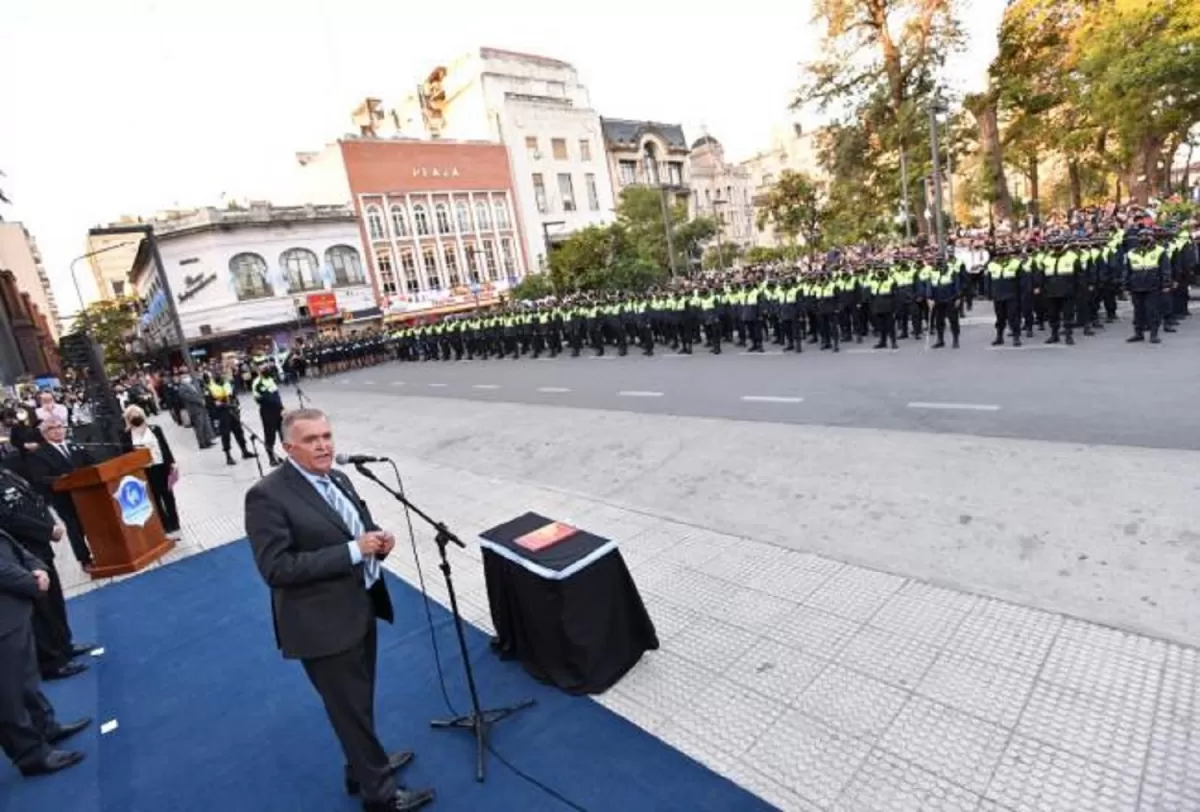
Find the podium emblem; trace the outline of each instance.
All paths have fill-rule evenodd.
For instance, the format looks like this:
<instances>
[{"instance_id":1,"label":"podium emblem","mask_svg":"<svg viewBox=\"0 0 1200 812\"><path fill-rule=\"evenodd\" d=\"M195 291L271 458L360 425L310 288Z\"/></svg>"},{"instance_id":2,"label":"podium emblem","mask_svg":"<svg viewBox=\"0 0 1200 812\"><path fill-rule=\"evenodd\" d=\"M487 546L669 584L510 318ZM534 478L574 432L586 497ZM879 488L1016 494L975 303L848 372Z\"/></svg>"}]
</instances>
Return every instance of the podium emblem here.
<instances>
[{"instance_id":1,"label":"podium emblem","mask_svg":"<svg viewBox=\"0 0 1200 812\"><path fill-rule=\"evenodd\" d=\"M113 496L120 506L122 521L128 525L144 526L154 513L145 482L131 475L128 475L121 479Z\"/></svg>"}]
</instances>

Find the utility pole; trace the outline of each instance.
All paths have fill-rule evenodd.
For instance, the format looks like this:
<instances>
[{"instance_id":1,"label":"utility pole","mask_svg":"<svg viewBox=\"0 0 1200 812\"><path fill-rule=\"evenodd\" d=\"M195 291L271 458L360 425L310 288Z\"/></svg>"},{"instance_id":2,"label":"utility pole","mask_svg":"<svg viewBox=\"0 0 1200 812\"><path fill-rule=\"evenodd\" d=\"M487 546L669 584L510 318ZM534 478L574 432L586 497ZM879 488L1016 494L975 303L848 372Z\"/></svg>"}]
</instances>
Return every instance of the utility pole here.
<instances>
[{"instance_id":1,"label":"utility pole","mask_svg":"<svg viewBox=\"0 0 1200 812\"><path fill-rule=\"evenodd\" d=\"M667 187L660 182L659 187L660 193L668 258L671 277L675 278L677 274L676 261L673 243L673 231L670 212L670 208L668 204L668 196Z\"/></svg>"},{"instance_id":2,"label":"utility pole","mask_svg":"<svg viewBox=\"0 0 1200 812\"><path fill-rule=\"evenodd\" d=\"M939 257L944 263L947 257L942 205L942 189L937 124L937 114L942 109L936 97L930 107L929 118L930 122L932 167L935 197L934 206L934 213L936 220L936 231L939 248Z\"/></svg>"}]
</instances>

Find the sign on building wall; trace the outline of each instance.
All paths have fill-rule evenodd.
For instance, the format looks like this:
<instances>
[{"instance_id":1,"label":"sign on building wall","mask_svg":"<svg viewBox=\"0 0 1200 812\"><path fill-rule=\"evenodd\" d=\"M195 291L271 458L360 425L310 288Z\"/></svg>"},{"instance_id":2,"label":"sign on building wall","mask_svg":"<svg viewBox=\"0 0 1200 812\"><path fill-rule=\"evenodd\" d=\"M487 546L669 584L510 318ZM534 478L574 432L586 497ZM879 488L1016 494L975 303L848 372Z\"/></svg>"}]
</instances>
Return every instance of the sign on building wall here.
<instances>
[{"instance_id":1,"label":"sign on building wall","mask_svg":"<svg viewBox=\"0 0 1200 812\"><path fill-rule=\"evenodd\" d=\"M336 315L339 313L336 293L330 292L308 294L306 298L310 317L316 319Z\"/></svg>"}]
</instances>

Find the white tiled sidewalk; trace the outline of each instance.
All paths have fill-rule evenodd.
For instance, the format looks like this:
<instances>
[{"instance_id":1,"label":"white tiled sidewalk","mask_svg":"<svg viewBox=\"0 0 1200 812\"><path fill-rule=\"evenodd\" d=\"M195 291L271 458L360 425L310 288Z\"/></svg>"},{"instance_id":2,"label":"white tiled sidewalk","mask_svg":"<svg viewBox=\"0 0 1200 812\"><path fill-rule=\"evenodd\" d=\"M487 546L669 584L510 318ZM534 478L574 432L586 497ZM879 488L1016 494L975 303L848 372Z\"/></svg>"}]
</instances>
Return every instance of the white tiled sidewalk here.
<instances>
[{"instance_id":1,"label":"white tiled sidewalk","mask_svg":"<svg viewBox=\"0 0 1200 812\"><path fill-rule=\"evenodd\" d=\"M661 650L650 654L600 702L784 810L951 812L1114 811L1196 812L1200 805L1200 652L1185 647L698 528L575 495L424 463L403 462L410 498L466 538L527 510L535 510L617 540L660 632ZM228 468L219 450L198 452L190 434L165 422L183 473L179 492L184 538L165 563L242 537L242 493L257 477L252 460ZM485 629L490 627L478 547L452 554L464 616ZM407 536L399 506L368 482L357 483L382 523ZM431 595L445 603L430 533L417 526L417 547ZM63 557L58 562L69 595L96 588ZM410 554L390 557L392 571L415 584L417 571ZM354 426L341 423L338 430L346 449L357 439Z\"/></svg>"}]
</instances>

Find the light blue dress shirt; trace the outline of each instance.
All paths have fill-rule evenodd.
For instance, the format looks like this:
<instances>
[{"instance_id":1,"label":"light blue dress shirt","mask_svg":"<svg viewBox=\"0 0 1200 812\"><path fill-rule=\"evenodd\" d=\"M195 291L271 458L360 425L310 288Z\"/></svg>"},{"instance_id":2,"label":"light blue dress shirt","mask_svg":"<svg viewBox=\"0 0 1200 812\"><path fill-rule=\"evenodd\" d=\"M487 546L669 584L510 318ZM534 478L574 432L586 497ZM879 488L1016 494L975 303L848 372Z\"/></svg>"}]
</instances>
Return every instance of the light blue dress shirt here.
<instances>
[{"instance_id":1,"label":"light blue dress shirt","mask_svg":"<svg viewBox=\"0 0 1200 812\"><path fill-rule=\"evenodd\" d=\"M333 482L330 476L319 476L304 469L289 458L288 463L294 467L309 483L320 497L324 500L324 482ZM363 562L363 555L356 540L350 540L347 545L353 566Z\"/></svg>"}]
</instances>

